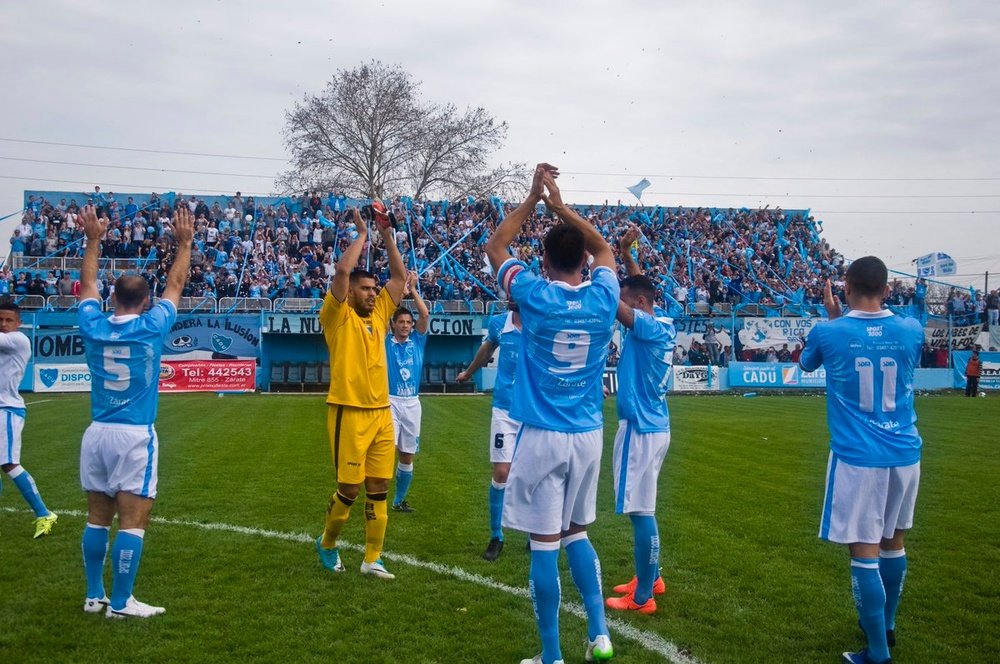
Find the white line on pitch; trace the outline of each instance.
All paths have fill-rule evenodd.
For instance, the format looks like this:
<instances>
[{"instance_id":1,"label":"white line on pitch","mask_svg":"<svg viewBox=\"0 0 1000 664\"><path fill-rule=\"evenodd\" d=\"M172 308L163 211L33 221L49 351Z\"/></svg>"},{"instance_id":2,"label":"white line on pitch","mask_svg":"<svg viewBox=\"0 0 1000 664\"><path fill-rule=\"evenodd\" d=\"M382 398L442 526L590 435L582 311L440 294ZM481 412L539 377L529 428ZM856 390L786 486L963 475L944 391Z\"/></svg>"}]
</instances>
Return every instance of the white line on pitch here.
<instances>
[{"instance_id":1,"label":"white line on pitch","mask_svg":"<svg viewBox=\"0 0 1000 664\"><path fill-rule=\"evenodd\" d=\"M50 402L55 400L52 399L45 399L47 400L43 400L31 402L26 402L25 405L27 406L40 404Z\"/></svg>"},{"instance_id":2,"label":"white line on pitch","mask_svg":"<svg viewBox=\"0 0 1000 664\"><path fill-rule=\"evenodd\" d=\"M382 552L384 559L423 569L519 597L531 599L528 590L524 588L511 586L457 567L421 560L407 554ZM657 634L640 629L616 617L608 617L607 622L610 628L626 638L637 643L647 650L658 654L675 664L701 664L698 660ZM297 543L315 543L315 537L304 533L293 533L221 523L209 523L152 516L151 521L162 524L192 527L208 531L220 531L261 537ZM587 616L584 608L580 603L564 601L561 605L563 611L585 620ZM87 513L77 510L55 510L59 515L85 517ZM365 547L341 541L340 546L353 551L363 552ZM23 512L26 510L3 506L0 511L9 512Z\"/></svg>"}]
</instances>

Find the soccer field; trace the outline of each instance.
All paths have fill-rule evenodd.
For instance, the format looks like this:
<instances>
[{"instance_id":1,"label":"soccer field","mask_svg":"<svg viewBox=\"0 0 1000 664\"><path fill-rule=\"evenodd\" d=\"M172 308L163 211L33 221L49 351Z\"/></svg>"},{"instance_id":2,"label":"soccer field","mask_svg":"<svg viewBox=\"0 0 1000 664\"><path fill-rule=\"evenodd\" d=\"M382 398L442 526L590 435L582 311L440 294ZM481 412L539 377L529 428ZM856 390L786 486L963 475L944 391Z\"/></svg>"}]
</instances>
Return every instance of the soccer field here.
<instances>
[{"instance_id":1,"label":"soccer field","mask_svg":"<svg viewBox=\"0 0 1000 664\"><path fill-rule=\"evenodd\" d=\"M359 575L361 553L352 546L344 555L348 572L335 576L321 569L311 540L321 531L325 506L334 485L322 396L163 395L158 426L161 443L159 494L136 587L137 598L167 607L166 615L146 621L112 621L80 611L85 590L80 549L85 498L78 486L79 438L89 420L89 397L30 395L22 461L34 476L49 507L62 515L51 536L34 542L31 515L9 480L0 499L0 662L156 661L516 662L539 651L527 586L528 557L523 534L509 533L503 556L493 565L479 558L488 540L487 516L489 399L485 397L425 397L422 442L409 499L415 514L390 514L385 564L398 578L388 583ZM661 478L659 514L667 590L654 617L614 614L612 633L618 662L835 662L841 651L862 646L850 592L847 552L816 539L827 454L824 399L816 397L711 397L671 398L673 441ZM925 449L915 528L907 542L910 569L898 619L895 662L989 662L1000 652L1000 456L997 452L1000 400L933 396L916 400ZM615 406L609 399L598 519L590 534L602 561L605 588L632 578L631 530L626 518L614 516L610 471ZM577 614L560 615L566 662L583 662L585 623ZM343 535L353 545L363 542L363 510L355 509ZM579 598L563 564L563 604L578 605Z\"/></svg>"}]
</instances>

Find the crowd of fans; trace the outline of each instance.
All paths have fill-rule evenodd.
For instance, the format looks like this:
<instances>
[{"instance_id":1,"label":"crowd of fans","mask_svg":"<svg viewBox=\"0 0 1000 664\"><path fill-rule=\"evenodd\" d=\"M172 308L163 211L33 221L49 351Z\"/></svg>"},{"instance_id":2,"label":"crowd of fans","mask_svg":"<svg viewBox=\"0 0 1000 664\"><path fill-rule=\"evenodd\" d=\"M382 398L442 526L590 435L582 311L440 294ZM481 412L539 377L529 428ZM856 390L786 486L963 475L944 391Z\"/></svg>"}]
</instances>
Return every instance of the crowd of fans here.
<instances>
[{"instance_id":1,"label":"crowd of fans","mask_svg":"<svg viewBox=\"0 0 1000 664\"><path fill-rule=\"evenodd\" d=\"M144 274L155 294L163 290L173 253L172 215L176 206L187 205L197 220L190 279L184 295L194 297L320 298L326 292L338 257L356 234L350 207L357 203L340 194L308 192L298 198L211 197L175 195L120 196L96 190L54 200L29 195L21 222L10 239L11 257L82 257L85 239L78 221L79 205L94 204L109 221L102 249L103 258L132 259L115 263ZM845 260L821 236L823 225L805 212L766 208L756 209L675 208L627 206L620 204L574 206L614 244L630 223L640 227L643 239L631 248L641 268L659 280L664 306L677 312L693 304L758 304L775 311L787 306L821 304L824 280L841 278ZM500 292L484 257L483 245L496 222L513 208L497 199L427 202L400 196L389 204L399 221L395 239L409 267L421 273L420 288L426 300L495 300ZM76 271L29 269L34 261L21 259L24 269L0 272L0 294L76 295ZM960 320L996 320L998 291L985 296L955 289L947 298L947 312ZM514 243L520 259L540 271L542 238L551 221L540 207ZM892 283L889 303L926 311L927 285L922 281ZM383 251L373 251L374 260L362 259L364 266L383 277L388 273ZM101 273L105 296L117 275Z\"/></svg>"}]
</instances>

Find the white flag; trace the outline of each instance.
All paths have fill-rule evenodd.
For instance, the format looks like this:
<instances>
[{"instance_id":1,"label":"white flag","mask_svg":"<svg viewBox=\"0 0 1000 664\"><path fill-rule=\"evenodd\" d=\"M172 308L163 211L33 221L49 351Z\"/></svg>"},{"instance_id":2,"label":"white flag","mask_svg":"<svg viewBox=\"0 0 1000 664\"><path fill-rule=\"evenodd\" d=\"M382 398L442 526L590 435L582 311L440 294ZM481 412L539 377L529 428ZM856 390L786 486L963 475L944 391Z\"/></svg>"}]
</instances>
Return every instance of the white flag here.
<instances>
[{"instance_id":1,"label":"white flag","mask_svg":"<svg viewBox=\"0 0 1000 664\"><path fill-rule=\"evenodd\" d=\"M651 184L649 180L644 177L641 181L634 185L627 187L627 190L631 192L637 199L641 201L641 195Z\"/></svg>"}]
</instances>

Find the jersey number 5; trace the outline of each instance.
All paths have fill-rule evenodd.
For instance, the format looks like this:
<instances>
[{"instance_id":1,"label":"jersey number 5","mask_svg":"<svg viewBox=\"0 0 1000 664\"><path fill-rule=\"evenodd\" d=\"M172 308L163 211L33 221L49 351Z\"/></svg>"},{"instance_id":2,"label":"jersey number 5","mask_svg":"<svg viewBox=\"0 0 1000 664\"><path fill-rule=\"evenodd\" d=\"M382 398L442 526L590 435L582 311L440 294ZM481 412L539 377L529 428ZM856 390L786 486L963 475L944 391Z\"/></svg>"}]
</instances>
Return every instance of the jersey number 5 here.
<instances>
[{"instance_id":1,"label":"jersey number 5","mask_svg":"<svg viewBox=\"0 0 1000 664\"><path fill-rule=\"evenodd\" d=\"M874 399L874 361L868 358L860 357L855 359L855 369L859 376L859 409L863 412L874 412L875 408ZM882 376L881 412L887 413L896 411L896 382L898 365L893 358L883 357L878 360Z\"/></svg>"},{"instance_id":2,"label":"jersey number 5","mask_svg":"<svg viewBox=\"0 0 1000 664\"><path fill-rule=\"evenodd\" d=\"M103 370L115 379L105 381L104 386L106 390L121 392L128 390L130 379L130 369L127 363L130 353L129 346L106 346L103 353Z\"/></svg>"}]
</instances>

